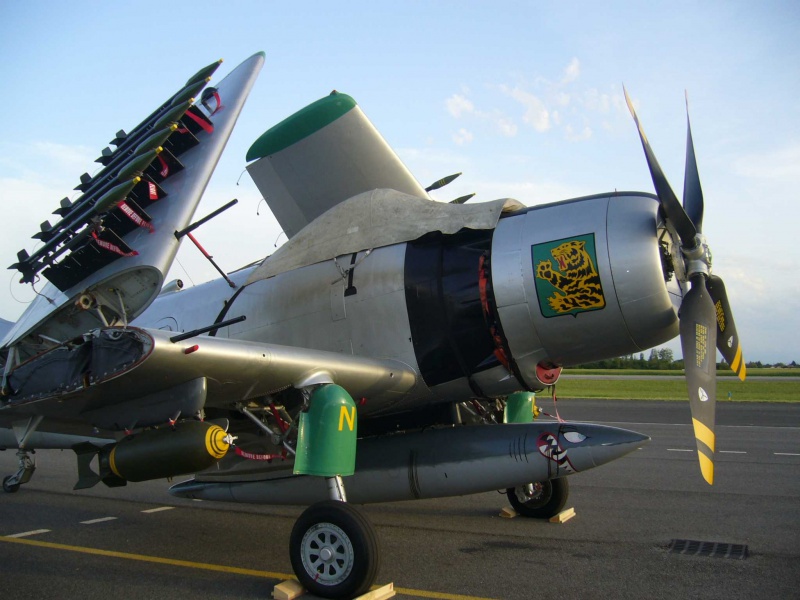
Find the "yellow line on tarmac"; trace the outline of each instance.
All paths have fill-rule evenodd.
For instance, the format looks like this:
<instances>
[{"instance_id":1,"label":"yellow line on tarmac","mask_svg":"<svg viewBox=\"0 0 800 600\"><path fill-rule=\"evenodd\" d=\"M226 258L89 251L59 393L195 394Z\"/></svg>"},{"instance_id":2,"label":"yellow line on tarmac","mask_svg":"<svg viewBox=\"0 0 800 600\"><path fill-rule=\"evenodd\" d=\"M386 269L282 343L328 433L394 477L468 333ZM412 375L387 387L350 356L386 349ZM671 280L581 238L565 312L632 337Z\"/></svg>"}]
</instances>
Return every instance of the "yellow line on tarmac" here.
<instances>
[{"instance_id":1,"label":"yellow line on tarmac","mask_svg":"<svg viewBox=\"0 0 800 600\"><path fill-rule=\"evenodd\" d=\"M174 566L220 572L279 580L294 579L294 575L283 573L241 568L237 567L181 560L78 546L5 536L0 536L0 542L32 546L99 556L125 559ZM397 593L418 597L440 600L492 600L487 598L394 587Z\"/></svg>"},{"instance_id":2,"label":"yellow line on tarmac","mask_svg":"<svg viewBox=\"0 0 800 600\"><path fill-rule=\"evenodd\" d=\"M52 549L75 552L86 554L161 564L175 566L258 577L276 579L290 579L295 577L290 574L280 573L235 567L173 559L93 548L61 544L28 539L0 536L0 541Z\"/></svg>"},{"instance_id":3,"label":"yellow line on tarmac","mask_svg":"<svg viewBox=\"0 0 800 600\"><path fill-rule=\"evenodd\" d=\"M394 587L395 592L405 595L444 600L492 600L492 599L481 597L452 594L439 592L434 592L410 589L406 588Z\"/></svg>"}]
</instances>

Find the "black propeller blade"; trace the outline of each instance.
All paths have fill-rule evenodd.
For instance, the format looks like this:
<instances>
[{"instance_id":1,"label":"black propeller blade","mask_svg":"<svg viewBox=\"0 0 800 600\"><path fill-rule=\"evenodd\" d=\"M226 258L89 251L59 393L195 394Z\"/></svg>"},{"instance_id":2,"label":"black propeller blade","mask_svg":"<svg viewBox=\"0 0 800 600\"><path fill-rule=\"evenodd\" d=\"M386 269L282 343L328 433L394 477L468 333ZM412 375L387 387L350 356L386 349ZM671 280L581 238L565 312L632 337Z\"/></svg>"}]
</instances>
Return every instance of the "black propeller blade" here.
<instances>
[{"instance_id":1,"label":"black propeller blade","mask_svg":"<svg viewBox=\"0 0 800 600\"><path fill-rule=\"evenodd\" d=\"M702 232L702 225L704 205L702 189L700 183L699 176L694 149L690 123L689 119L688 100L688 93L686 99L687 121L687 133L686 156L684 185L683 208L694 225L698 234Z\"/></svg>"},{"instance_id":2,"label":"black propeller blade","mask_svg":"<svg viewBox=\"0 0 800 600\"><path fill-rule=\"evenodd\" d=\"M680 310L680 336L693 423L702 475L708 484L713 484L713 456L715 448L716 352L715 348L716 332L716 320L714 304L706 288L704 274L698 273L691 279L691 288L684 296Z\"/></svg>"},{"instance_id":3,"label":"black propeller blade","mask_svg":"<svg viewBox=\"0 0 800 600\"><path fill-rule=\"evenodd\" d=\"M688 249L696 246L695 238L697 233L697 229L676 197L663 172L651 148L627 92L623 87L627 104L636 124L647 161L656 192L666 217L672 224L681 239L682 246Z\"/></svg>"},{"instance_id":4,"label":"black propeller blade","mask_svg":"<svg viewBox=\"0 0 800 600\"><path fill-rule=\"evenodd\" d=\"M681 256L674 259L683 259L685 276L691 282L691 289L684 294L679 313L681 342L692 417L702 475L709 484L713 484L714 473L716 378L716 348L720 350L724 358L741 379L745 379L745 367L741 349L724 285L720 278L711 274L711 256L702 233L704 201L694 149L687 103L687 140L683 204L679 203L652 150L629 97L625 89L626 101L636 124L655 189L666 220L681 239Z\"/></svg>"},{"instance_id":5,"label":"black propeller blade","mask_svg":"<svg viewBox=\"0 0 800 600\"><path fill-rule=\"evenodd\" d=\"M722 279L712 274L707 281L707 288L714 303L717 326L716 346L730 367L743 382L746 377L746 368L739 339L728 300L726 290Z\"/></svg>"}]
</instances>

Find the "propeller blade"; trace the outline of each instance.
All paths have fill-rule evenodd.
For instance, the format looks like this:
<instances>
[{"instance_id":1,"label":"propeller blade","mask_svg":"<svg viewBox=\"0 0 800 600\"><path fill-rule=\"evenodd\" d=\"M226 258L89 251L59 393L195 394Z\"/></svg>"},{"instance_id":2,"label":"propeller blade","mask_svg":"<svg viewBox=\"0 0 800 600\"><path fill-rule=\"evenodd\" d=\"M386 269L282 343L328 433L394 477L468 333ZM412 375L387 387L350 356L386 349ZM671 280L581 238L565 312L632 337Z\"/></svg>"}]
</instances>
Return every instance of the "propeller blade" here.
<instances>
[{"instance_id":1,"label":"propeller blade","mask_svg":"<svg viewBox=\"0 0 800 600\"><path fill-rule=\"evenodd\" d=\"M706 288L704 274L695 274L691 280L691 289L684 295L680 311L680 335L693 424L702 475L708 484L713 484L714 467L713 460L715 448L716 356L715 344L716 338L716 315L713 301Z\"/></svg>"},{"instance_id":2,"label":"propeller blade","mask_svg":"<svg viewBox=\"0 0 800 600\"><path fill-rule=\"evenodd\" d=\"M714 303L717 325L717 336L716 345L726 362L743 382L746 377L746 366L742 354L741 346L724 284L721 278L711 275L707 282L707 289Z\"/></svg>"},{"instance_id":3,"label":"propeller blade","mask_svg":"<svg viewBox=\"0 0 800 600\"><path fill-rule=\"evenodd\" d=\"M699 178L699 174L694 149L689 116L688 93L686 99L687 123L687 139L685 173L683 199L683 208L694 225L698 234L702 232L702 226L704 207L703 194Z\"/></svg>"},{"instance_id":4,"label":"propeller blade","mask_svg":"<svg viewBox=\"0 0 800 600\"><path fill-rule=\"evenodd\" d=\"M667 219L672 223L682 242L682 246L686 248L694 248L697 229L676 197L663 172L650 146L626 89L623 88L628 107L636 124L656 192Z\"/></svg>"},{"instance_id":5,"label":"propeller blade","mask_svg":"<svg viewBox=\"0 0 800 600\"><path fill-rule=\"evenodd\" d=\"M436 190L441 188L450 183L457 178L462 174L461 172L449 175L437 181L425 188L425 191L428 192Z\"/></svg>"}]
</instances>

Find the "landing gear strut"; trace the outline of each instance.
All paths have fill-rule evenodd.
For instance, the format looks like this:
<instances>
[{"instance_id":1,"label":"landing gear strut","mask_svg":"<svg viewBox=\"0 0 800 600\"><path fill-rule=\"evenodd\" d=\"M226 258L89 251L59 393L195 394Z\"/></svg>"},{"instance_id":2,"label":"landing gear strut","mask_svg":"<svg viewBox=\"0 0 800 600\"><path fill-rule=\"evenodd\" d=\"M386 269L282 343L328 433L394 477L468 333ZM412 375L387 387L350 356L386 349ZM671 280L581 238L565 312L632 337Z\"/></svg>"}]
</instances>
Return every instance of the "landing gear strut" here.
<instances>
[{"instance_id":1,"label":"landing gear strut","mask_svg":"<svg viewBox=\"0 0 800 600\"><path fill-rule=\"evenodd\" d=\"M290 560L299 582L314 595L325 598L351 598L365 593L375 581L380 563L377 533L360 509L348 504L342 475L352 475L355 469L356 431L356 405L347 392L337 385L327 384L319 387L311 394L308 411L300 414L294 473L325 477L330 499L313 505L304 511L295 524L290 537Z\"/></svg>"},{"instance_id":2,"label":"landing gear strut","mask_svg":"<svg viewBox=\"0 0 800 600\"><path fill-rule=\"evenodd\" d=\"M31 478L36 468L35 461L30 455L30 452L27 447L27 443L42 421L44 417L42 415L31 417L26 421L17 421L12 424L13 431L18 443L18 449L17 454L19 467L16 473L3 479L3 490L8 493L14 493L18 491L21 485L27 483Z\"/></svg>"},{"instance_id":3,"label":"landing gear strut","mask_svg":"<svg viewBox=\"0 0 800 600\"><path fill-rule=\"evenodd\" d=\"M36 468L35 461L26 450L18 450L17 455L19 462L19 469L15 474L5 477L2 484L4 491L8 493L14 493L18 491L21 485L28 482L31 478Z\"/></svg>"}]
</instances>

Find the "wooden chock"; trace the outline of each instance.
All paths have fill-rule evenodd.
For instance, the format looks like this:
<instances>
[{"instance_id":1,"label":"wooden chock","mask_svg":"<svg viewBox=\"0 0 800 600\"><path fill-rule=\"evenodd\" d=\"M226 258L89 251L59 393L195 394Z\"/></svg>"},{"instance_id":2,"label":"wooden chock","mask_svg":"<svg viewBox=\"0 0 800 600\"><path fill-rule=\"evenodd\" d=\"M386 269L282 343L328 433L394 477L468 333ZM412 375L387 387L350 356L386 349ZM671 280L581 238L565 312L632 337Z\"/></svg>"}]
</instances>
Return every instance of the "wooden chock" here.
<instances>
[{"instance_id":1,"label":"wooden chock","mask_svg":"<svg viewBox=\"0 0 800 600\"><path fill-rule=\"evenodd\" d=\"M518 513L511 507L504 507L499 514L500 517L509 519L518 516Z\"/></svg>"},{"instance_id":2,"label":"wooden chock","mask_svg":"<svg viewBox=\"0 0 800 600\"><path fill-rule=\"evenodd\" d=\"M576 516L576 513L574 507L572 507L561 512L554 516L549 519L549 522L554 523L563 523Z\"/></svg>"},{"instance_id":3,"label":"wooden chock","mask_svg":"<svg viewBox=\"0 0 800 600\"><path fill-rule=\"evenodd\" d=\"M274 587L272 596L274 600L294 600L306 594L307 590L296 580L287 580ZM385 600L397 596L392 582L378 588L373 589L366 594L357 597L355 600ZM317 597L309 595L309 599Z\"/></svg>"},{"instance_id":4,"label":"wooden chock","mask_svg":"<svg viewBox=\"0 0 800 600\"><path fill-rule=\"evenodd\" d=\"M385 600L396 596L396 591L394 590L393 583L389 583L379 588L374 589L367 593L356 598L356 600Z\"/></svg>"},{"instance_id":5,"label":"wooden chock","mask_svg":"<svg viewBox=\"0 0 800 600\"><path fill-rule=\"evenodd\" d=\"M287 580L275 586L273 590L272 596L274 600L293 600L305 594L306 590L297 580Z\"/></svg>"}]
</instances>

